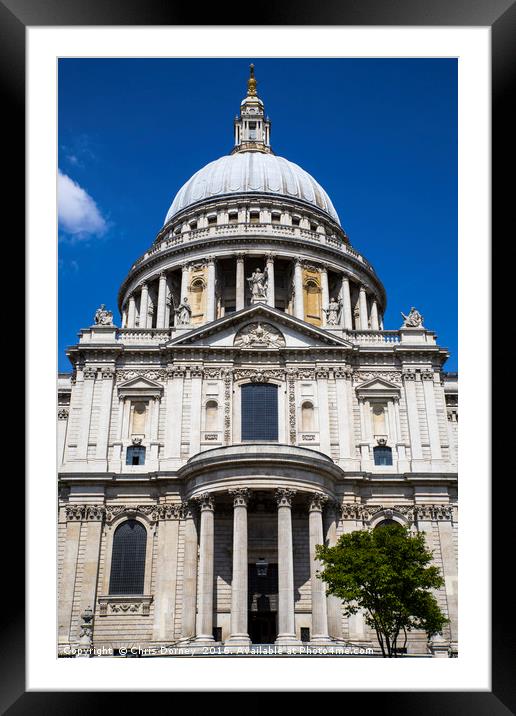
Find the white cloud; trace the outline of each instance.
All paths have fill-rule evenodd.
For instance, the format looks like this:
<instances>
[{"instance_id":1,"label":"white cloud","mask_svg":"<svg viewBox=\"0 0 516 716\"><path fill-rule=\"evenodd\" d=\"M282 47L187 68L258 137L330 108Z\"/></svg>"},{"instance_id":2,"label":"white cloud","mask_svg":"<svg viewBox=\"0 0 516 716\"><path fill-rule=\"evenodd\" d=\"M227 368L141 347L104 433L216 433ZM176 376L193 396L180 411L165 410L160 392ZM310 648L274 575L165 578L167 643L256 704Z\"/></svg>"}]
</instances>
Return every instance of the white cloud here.
<instances>
[{"instance_id":1,"label":"white cloud","mask_svg":"<svg viewBox=\"0 0 516 716\"><path fill-rule=\"evenodd\" d=\"M104 234L107 229L107 224L94 200L82 187L65 174L58 170L58 215L60 228L75 239L83 239Z\"/></svg>"}]
</instances>

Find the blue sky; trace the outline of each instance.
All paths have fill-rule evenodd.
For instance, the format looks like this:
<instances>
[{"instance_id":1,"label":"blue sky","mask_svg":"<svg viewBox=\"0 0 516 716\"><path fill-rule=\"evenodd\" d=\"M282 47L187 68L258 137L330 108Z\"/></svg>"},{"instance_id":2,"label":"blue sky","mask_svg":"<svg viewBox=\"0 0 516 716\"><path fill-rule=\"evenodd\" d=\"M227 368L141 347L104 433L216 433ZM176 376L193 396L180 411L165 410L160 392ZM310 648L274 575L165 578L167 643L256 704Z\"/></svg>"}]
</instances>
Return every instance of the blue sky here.
<instances>
[{"instance_id":1,"label":"blue sky","mask_svg":"<svg viewBox=\"0 0 516 716\"><path fill-rule=\"evenodd\" d=\"M112 309L119 325L116 295L131 265L152 244L176 192L197 169L232 150L233 119L245 94L249 63L254 61L258 90L272 121L271 141L274 152L300 165L320 182L330 196L353 246L372 262L388 293L385 328L397 329L413 304L423 314L426 327L437 332L439 344L452 352L445 368L457 370L457 65L455 59L65 59L59 61L59 282L58 303L60 371L71 369L64 349L76 342L78 329L90 325L100 302Z\"/></svg>"}]
</instances>

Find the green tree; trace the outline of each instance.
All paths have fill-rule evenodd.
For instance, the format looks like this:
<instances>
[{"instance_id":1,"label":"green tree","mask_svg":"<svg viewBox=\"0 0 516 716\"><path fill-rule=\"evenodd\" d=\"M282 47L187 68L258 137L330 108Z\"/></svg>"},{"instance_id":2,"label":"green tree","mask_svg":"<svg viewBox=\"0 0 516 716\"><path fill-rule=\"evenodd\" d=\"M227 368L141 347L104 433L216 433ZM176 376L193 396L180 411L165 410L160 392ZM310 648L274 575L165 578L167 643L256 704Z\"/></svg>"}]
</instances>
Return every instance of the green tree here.
<instances>
[{"instance_id":1,"label":"green tree","mask_svg":"<svg viewBox=\"0 0 516 716\"><path fill-rule=\"evenodd\" d=\"M316 556L324 567L317 575L326 583L328 592L342 599L346 616L354 614L360 609L364 610L366 624L374 628L384 657L396 657L398 638L403 633L406 645L407 632L417 628L425 630L429 638L440 632L448 621L430 590L440 588L444 583L437 566L431 565L432 553L426 549L423 533L411 534L409 529L398 524L390 524L370 530L361 530L342 535L335 546L329 547L320 545L316 546Z\"/></svg>"}]
</instances>

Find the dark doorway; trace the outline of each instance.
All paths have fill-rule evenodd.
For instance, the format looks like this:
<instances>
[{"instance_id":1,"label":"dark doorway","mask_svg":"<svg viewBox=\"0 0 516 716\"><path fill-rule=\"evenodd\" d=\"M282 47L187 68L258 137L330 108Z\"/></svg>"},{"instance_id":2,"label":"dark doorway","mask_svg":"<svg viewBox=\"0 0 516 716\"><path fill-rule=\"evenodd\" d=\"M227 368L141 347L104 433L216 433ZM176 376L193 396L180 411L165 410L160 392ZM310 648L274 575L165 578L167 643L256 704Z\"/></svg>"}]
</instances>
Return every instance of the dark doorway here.
<instances>
[{"instance_id":1,"label":"dark doorway","mask_svg":"<svg viewBox=\"0 0 516 716\"><path fill-rule=\"evenodd\" d=\"M249 612L249 634L252 644L273 644L277 636L276 621L276 612Z\"/></svg>"},{"instance_id":2,"label":"dark doorway","mask_svg":"<svg viewBox=\"0 0 516 716\"><path fill-rule=\"evenodd\" d=\"M278 564L267 564L264 573L259 574L257 564L250 563L248 571L249 607L249 635L253 644L273 644L277 636L276 616L277 612L278 588Z\"/></svg>"}]
</instances>

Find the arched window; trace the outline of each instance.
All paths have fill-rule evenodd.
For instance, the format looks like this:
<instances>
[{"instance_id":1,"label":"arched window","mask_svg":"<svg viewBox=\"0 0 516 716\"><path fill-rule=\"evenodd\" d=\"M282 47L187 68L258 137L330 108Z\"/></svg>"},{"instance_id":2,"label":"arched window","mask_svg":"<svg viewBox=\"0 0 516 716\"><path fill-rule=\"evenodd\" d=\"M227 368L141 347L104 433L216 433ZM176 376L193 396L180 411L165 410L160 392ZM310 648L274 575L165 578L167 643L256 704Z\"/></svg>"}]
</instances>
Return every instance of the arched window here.
<instances>
[{"instance_id":1,"label":"arched window","mask_svg":"<svg viewBox=\"0 0 516 716\"><path fill-rule=\"evenodd\" d=\"M241 440L250 440L278 441L278 405L277 386L273 384L261 383L242 384L241 391Z\"/></svg>"},{"instance_id":2,"label":"arched window","mask_svg":"<svg viewBox=\"0 0 516 716\"><path fill-rule=\"evenodd\" d=\"M393 464L392 457L392 448L385 446L377 446L373 448L374 460L374 465L387 466Z\"/></svg>"},{"instance_id":3,"label":"arched window","mask_svg":"<svg viewBox=\"0 0 516 716\"><path fill-rule=\"evenodd\" d=\"M399 523L395 520L389 518L385 518L377 524L376 524L374 529L376 529L382 527L393 525L399 525Z\"/></svg>"},{"instance_id":4,"label":"arched window","mask_svg":"<svg viewBox=\"0 0 516 716\"><path fill-rule=\"evenodd\" d=\"M115 530L113 541L109 593L113 595L118 594L144 594L145 563L147 534L142 524L135 520L129 520L124 522Z\"/></svg>"},{"instance_id":5,"label":"arched window","mask_svg":"<svg viewBox=\"0 0 516 716\"><path fill-rule=\"evenodd\" d=\"M301 430L304 432L312 432L315 430L314 419L314 408L312 403L308 401L304 401L302 405L301 410Z\"/></svg>"},{"instance_id":6,"label":"arched window","mask_svg":"<svg viewBox=\"0 0 516 716\"><path fill-rule=\"evenodd\" d=\"M206 403L205 428L206 431L214 431L218 429L218 403L214 400L210 400Z\"/></svg>"}]
</instances>

